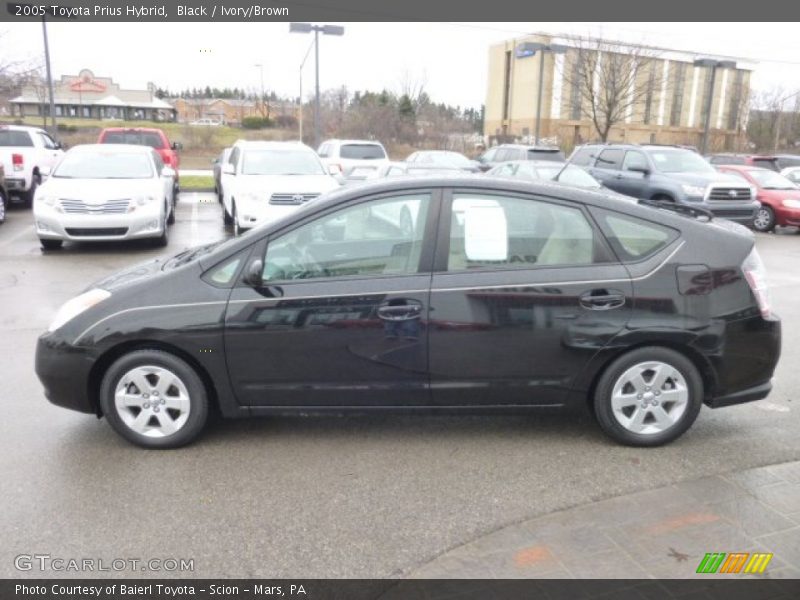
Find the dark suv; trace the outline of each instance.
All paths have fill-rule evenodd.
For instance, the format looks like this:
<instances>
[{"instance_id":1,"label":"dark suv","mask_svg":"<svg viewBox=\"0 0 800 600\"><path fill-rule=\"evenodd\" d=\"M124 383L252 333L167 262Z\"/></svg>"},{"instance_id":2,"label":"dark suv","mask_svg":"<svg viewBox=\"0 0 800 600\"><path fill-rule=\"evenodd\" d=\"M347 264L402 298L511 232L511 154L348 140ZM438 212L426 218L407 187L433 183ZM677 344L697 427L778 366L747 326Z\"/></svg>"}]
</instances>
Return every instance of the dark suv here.
<instances>
[{"instance_id":1,"label":"dark suv","mask_svg":"<svg viewBox=\"0 0 800 600\"><path fill-rule=\"evenodd\" d=\"M641 199L675 202L707 210L717 216L749 225L760 204L755 199L752 187L737 178L717 171L698 153L676 146L621 144L590 144L578 147L569 158L570 163L584 168L605 187L625 195Z\"/></svg>"},{"instance_id":2,"label":"dark suv","mask_svg":"<svg viewBox=\"0 0 800 600\"><path fill-rule=\"evenodd\" d=\"M503 144L487 149L477 160L480 164L480 170L486 171L504 162L520 160L543 160L563 163L565 160L565 154L557 147L537 145Z\"/></svg>"}]
</instances>

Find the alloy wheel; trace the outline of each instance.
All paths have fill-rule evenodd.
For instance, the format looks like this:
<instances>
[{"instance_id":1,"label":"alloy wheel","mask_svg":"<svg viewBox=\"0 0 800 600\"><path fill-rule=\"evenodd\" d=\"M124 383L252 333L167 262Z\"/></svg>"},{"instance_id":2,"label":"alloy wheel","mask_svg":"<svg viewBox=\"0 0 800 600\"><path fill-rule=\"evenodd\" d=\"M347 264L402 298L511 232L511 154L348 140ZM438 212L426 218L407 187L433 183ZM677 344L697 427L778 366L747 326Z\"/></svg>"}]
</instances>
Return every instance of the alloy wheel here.
<instances>
[{"instance_id":1,"label":"alloy wheel","mask_svg":"<svg viewBox=\"0 0 800 600\"><path fill-rule=\"evenodd\" d=\"M161 438L174 434L186 424L191 408L190 396L186 384L175 373L164 367L158 366L139 366L128 371L121 377L115 389L114 395L115 407L120 418L127 427L136 433L151 438Z\"/></svg>"},{"instance_id":2,"label":"alloy wheel","mask_svg":"<svg viewBox=\"0 0 800 600\"><path fill-rule=\"evenodd\" d=\"M624 371L616 381L612 389L611 403L613 415L617 422L630 432L643 435L649 435L661 433L670 429L678 422L686 411L689 401L689 390L685 377L674 367L668 363L657 361L650 361L637 364Z\"/></svg>"},{"instance_id":3,"label":"alloy wheel","mask_svg":"<svg viewBox=\"0 0 800 600\"><path fill-rule=\"evenodd\" d=\"M768 230L771 224L772 218L770 213L768 209L761 207L757 211L755 216L753 222L755 228L760 231L764 231Z\"/></svg>"}]
</instances>

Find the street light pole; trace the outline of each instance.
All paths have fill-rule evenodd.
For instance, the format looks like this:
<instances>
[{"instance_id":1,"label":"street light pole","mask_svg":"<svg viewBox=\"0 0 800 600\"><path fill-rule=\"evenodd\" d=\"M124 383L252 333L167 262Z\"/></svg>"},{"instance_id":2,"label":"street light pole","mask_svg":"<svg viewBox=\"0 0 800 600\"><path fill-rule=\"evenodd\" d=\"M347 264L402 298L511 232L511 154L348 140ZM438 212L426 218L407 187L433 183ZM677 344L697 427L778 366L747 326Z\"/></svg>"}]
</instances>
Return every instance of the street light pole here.
<instances>
[{"instance_id":1,"label":"street light pole","mask_svg":"<svg viewBox=\"0 0 800 600\"><path fill-rule=\"evenodd\" d=\"M537 103L535 129L534 145L538 145L540 140L542 99L543 91L544 55L548 52L552 54L564 54L567 50L566 46L555 44L545 44L534 42L526 42L518 45L516 49L516 54L517 58L526 58L534 55L538 52L540 58L538 80Z\"/></svg>"},{"instance_id":2,"label":"street light pole","mask_svg":"<svg viewBox=\"0 0 800 600\"><path fill-rule=\"evenodd\" d=\"M54 91L51 69L48 38L46 22L46 19L43 15L42 20L43 35L46 67L46 74L49 93L49 100L51 123L51 135L56 136L57 134L57 129L55 112Z\"/></svg>"},{"instance_id":3,"label":"street light pole","mask_svg":"<svg viewBox=\"0 0 800 600\"><path fill-rule=\"evenodd\" d=\"M694 60L694 66L707 67L711 69L709 94L706 100L704 129L701 143L700 154L706 154L710 127L711 115L716 76L716 70L719 68L736 68L736 63L733 61L703 58Z\"/></svg>"},{"instance_id":4,"label":"street light pole","mask_svg":"<svg viewBox=\"0 0 800 600\"><path fill-rule=\"evenodd\" d=\"M312 47L316 45L313 39L312 42L309 46L299 67L299 141L302 142L303 138L303 124L304 112L303 107L304 103L303 100L303 77L302 75L304 66L309 55Z\"/></svg>"},{"instance_id":5,"label":"street light pole","mask_svg":"<svg viewBox=\"0 0 800 600\"><path fill-rule=\"evenodd\" d=\"M294 22L290 24L290 33L314 33L315 61L315 100L314 109L315 131L315 147L319 146L321 139L320 132L321 128L320 123L320 99L319 76L319 33L326 35L333 35L342 36L344 33L344 27L332 25L313 25L309 23L296 23Z\"/></svg>"}]
</instances>

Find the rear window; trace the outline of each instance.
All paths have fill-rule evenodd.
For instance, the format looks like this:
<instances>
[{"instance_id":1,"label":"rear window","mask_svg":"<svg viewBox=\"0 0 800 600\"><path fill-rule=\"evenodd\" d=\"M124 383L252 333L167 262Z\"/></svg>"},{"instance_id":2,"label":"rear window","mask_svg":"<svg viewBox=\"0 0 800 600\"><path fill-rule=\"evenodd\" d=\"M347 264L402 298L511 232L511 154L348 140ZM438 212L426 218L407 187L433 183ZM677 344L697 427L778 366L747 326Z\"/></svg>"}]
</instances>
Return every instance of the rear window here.
<instances>
[{"instance_id":1,"label":"rear window","mask_svg":"<svg viewBox=\"0 0 800 600\"><path fill-rule=\"evenodd\" d=\"M576 150L570 160L570 163L579 166L588 166L592 163L593 156L595 149L591 147L584 147Z\"/></svg>"},{"instance_id":2,"label":"rear window","mask_svg":"<svg viewBox=\"0 0 800 600\"><path fill-rule=\"evenodd\" d=\"M347 159L365 160L376 159L384 159L386 155L382 147L376 144L347 144L340 147L340 157Z\"/></svg>"},{"instance_id":3,"label":"rear window","mask_svg":"<svg viewBox=\"0 0 800 600\"><path fill-rule=\"evenodd\" d=\"M155 149L163 149L164 147L161 136L156 133L146 132L107 132L102 138L101 143L114 144L127 144L148 146Z\"/></svg>"},{"instance_id":4,"label":"rear window","mask_svg":"<svg viewBox=\"0 0 800 600\"><path fill-rule=\"evenodd\" d=\"M7 130L0 130L0 147L33 147L33 142L29 133L25 131Z\"/></svg>"},{"instance_id":5,"label":"rear window","mask_svg":"<svg viewBox=\"0 0 800 600\"><path fill-rule=\"evenodd\" d=\"M527 156L528 160L541 160L559 162L565 162L565 156L562 151L554 150L530 149L527 152Z\"/></svg>"},{"instance_id":6,"label":"rear window","mask_svg":"<svg viewBox=\"0 0 800 600\"><path fill-rule=\"evenodd\" d=\"M773 158L768 159L760 158L754 158L752 162L754 166L756 166L776 171L778 170L777 160Z\"/></svg>"},{"instance_id":7,"label":"rear window","mask_svg":"<svg viewBox=\"0 0 800 600\"><path fill-rule=\"evenodd\" d=\"M679 233L675 230L655 223L627 215L598 209L602 223L610 244L621 260L626 261L635 261L645 259L663 248L674 240Z\"/></svg>"}]
</instances>

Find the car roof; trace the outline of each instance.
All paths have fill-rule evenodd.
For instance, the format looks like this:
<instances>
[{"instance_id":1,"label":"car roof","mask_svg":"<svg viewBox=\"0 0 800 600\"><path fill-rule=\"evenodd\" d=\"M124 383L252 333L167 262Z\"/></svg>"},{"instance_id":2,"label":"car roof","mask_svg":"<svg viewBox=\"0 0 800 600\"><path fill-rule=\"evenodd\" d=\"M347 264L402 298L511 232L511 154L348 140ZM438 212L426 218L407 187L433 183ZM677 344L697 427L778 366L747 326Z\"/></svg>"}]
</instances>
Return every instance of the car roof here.
<instances>
[{"instance_id":1,"label":"car roof","mask_svg":"<svg viewBox=\"0 0 800 600\"><path fill-rule=\"evenodd\" d=\"M305 144L297 140L279 141L251 140L244 140L240 139L235 142L234 146L239 146L245 148L279 149L298 148L306 149L311 152L315 151Z\"/></svg>"},{"instance_id":2,"label":"car roof","mask_svg":"<svg viewBox=\"0 0 800 600\"><path fill-rule=\"evenodd\" d=\"M565 164L570 167L575 168L579 168L567 163L549 160L518 160L504 161L498 164L497 167L508 164L515 164L538 167L559 168L564 168Z\"/></svg>"},{"instance_id":3,"label":"car roof","mask_svg":"<svg viewBox=\"0 0 800 600\"><path fill-rule=\"evenodd\" d=\"M47 131L40 127L34 126L21 125L0 123L0 130L21 131L31 131L38 132L47 133Z\"/></svg>"},{"instance_id":4,"label":"car roof","mask_svg":"<svg viewBox=\"0 0 800 600\"><path fill-rule=\"evenodd\" d=\"M162 130L158 128L138 127L110 127L108 128L104 128L101 133L112 132L153 132L162 133Z\"/></svg>"},{"instance_id":5,"label":"car roof","mask_svg":"<svg viewBox=\"0 0 800 600\"><path fill-rule=\"evenodd\" d=\"M321 143L337 143L341 145L355 144L364 145L373 145L382 146L381 142L376 140L354 139L330 139L332 140L327 140Z\"/></svg>"},{"instance_id":6,"label":"car roof","mask_svg":"<svg viewBox=\"0 0 800 600\"><path fill-rule=\"evenodd\" d=\"M502 144L495 147L500 148L508 148L521 149L541 151L548 152L559 152L561 148L554 146L550 146L527 144Z\"/></svg>"},{"instance_id":7,"label":"car roof","mask_svg":"<svg viewBox=\"0 0 800 600\"><path fill-rule=\"evenodd\" d=\"M69 153L99 151L104 152L115 151L127 153L135 153L146 154L148 155L155 150L149 146L136 145L132 144L114 144L83 144L74 146L68 150Z\"/></svg>"}]
</instances>

